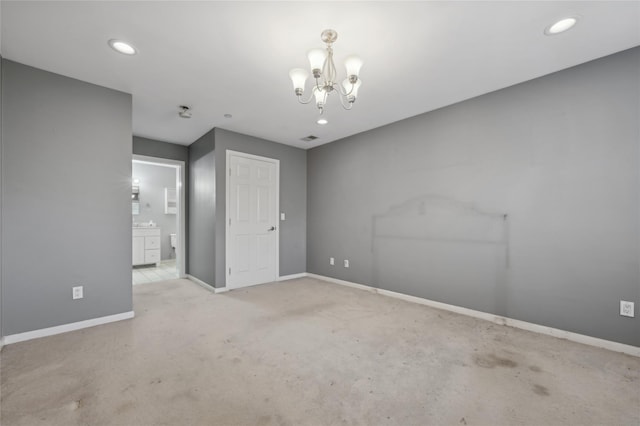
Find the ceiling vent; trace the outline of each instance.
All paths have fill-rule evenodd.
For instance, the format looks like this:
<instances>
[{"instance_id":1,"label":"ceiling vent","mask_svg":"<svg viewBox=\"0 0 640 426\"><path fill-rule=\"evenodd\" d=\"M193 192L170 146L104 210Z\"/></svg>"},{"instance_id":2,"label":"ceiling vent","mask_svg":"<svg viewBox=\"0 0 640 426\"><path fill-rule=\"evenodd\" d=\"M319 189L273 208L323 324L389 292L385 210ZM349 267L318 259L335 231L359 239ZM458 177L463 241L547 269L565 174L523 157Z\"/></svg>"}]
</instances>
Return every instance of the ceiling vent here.
<instances>
[{"instance_id":1,"label":"ceiling vent","mask_svg":"<svg viewBox=\"0 0 640 426\"><path fill-rule=\"evenodd\" d=\"M302 141L314 141L312 140L318 139L318 137L313 135L309 135L309 136L301 138Z\"/></svg>"}]
</instances>

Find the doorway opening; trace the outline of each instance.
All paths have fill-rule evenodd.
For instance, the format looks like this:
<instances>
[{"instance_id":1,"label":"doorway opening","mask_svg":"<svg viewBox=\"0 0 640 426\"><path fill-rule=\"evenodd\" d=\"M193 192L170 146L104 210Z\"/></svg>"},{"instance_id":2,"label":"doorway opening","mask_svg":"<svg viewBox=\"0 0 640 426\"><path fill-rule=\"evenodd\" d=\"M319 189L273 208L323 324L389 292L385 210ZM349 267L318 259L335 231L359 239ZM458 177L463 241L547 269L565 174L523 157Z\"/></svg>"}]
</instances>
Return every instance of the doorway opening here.
<instances>
[{"instance_id":1,"label":"doorway opening","mask_svg":"<svg viewBox=\"0 0 640 426\"><path fill-rule=\"evenodd\" d=\"M133 155L132 167L132 285L182 278L186 275L185 266L185 199L184 195L185 163L181 161L136 155Z\"/></svg>"}]
</instances>

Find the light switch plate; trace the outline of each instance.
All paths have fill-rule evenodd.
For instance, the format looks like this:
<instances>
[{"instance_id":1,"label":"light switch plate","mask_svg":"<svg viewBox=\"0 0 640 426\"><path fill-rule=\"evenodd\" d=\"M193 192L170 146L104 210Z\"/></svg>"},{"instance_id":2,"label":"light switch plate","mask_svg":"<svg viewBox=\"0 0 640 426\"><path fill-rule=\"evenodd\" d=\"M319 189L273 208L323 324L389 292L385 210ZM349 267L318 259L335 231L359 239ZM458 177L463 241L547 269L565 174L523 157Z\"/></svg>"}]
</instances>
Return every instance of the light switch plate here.
<instances>
[{"instance_id":1,"label":"light switch plate","mask_svg":"<svg viewBox=\"0 0 640 426\"><path fill-rule=\"evenodd\" d=\"M285 221L285 214L286 213L282 212L280 214L280 219L281 221Z\"/></svg>"}]
</instances>

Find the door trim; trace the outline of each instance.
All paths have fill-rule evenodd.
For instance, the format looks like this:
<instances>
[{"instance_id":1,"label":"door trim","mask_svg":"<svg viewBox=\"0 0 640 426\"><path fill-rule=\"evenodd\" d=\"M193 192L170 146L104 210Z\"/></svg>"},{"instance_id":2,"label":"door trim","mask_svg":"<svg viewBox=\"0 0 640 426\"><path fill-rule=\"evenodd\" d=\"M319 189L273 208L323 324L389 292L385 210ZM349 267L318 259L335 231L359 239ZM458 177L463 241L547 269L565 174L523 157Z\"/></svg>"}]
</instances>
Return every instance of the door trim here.
<instances>
[{"instance_id":1,"label":"door trim","mask_svg":"<svg viewBox=\"0 0 640 426\"><path fill-rule=\"evenodd\" d=\"M274 217L276 222L275 239L275 264L273 281L277 281L279 274L279 246L280 224L279 215L280 185L280 160L231 150L226 150L225 167L225 265L225 282L226 288L231 289L246 287L245 285L230 285L229 262L231 252L230 233L229 227L230 217L229 199L230 197L230 180L228 179L230 171L230 159L232 155L242 157L248 159L257 160L271 163L275 165L275 183L276 189L275 194Z\"/></svg>"},{"instance_id":2,"label":"door trim","mask_svg":"<svg viewBox=\"0 0 640 426\"><path fill-rule=\"evenodd\" d=\"M185 181L185 162L180 160L167 159L133 154L132 161L143 164L150 164L158 166L171 167L177 169L177 179L176 184L178 203L177 222L178 220L177 233L178 244L177 261L178 278L186 278L186 234Z\"/></svg>"}]
</instances>

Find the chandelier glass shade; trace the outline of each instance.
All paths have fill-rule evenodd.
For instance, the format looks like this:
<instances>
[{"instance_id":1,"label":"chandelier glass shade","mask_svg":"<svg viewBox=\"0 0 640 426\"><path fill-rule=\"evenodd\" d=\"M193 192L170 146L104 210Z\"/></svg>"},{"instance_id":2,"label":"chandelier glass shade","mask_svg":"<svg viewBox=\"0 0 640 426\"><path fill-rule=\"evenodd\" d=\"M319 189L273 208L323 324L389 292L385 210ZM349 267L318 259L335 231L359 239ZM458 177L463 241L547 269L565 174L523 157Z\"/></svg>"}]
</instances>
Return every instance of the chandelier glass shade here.
<instances>
[{"instance_id":1,"label":"chandelier glass shade","mask_svg":"<svg viewBox=\"0 0 640 426\"><path fill-rule=\"evenodd\" d=\"M310 50L307 55L310 63L311 74L315 81L311 94L307 100L302 99L305 89L305 83L310 73L301 68L292 69L289 73L298 101L303 104L307 104L314 100L317 107L322 115L330 94L337 93L343 108L349 110L357 98L361 82L359 75L363 62L359 57L353 55L346 58L345 63L347 78L338 85L336 67L334 62L332 45L338 37L335 30L328 29L322 32L321 39L326 45L325 49L318 48Z\"/></svg>"}]
</instances>

